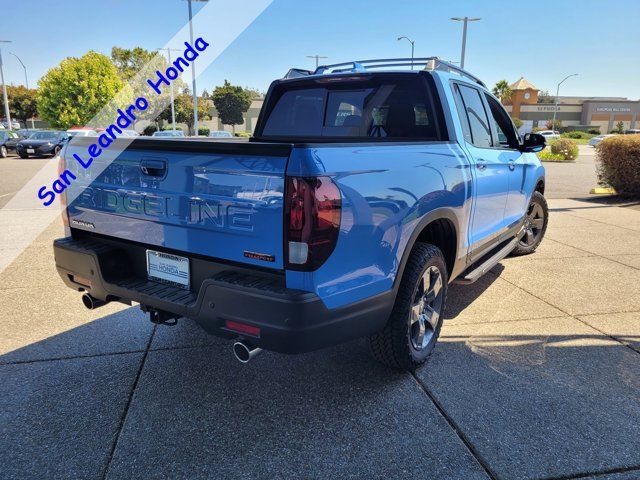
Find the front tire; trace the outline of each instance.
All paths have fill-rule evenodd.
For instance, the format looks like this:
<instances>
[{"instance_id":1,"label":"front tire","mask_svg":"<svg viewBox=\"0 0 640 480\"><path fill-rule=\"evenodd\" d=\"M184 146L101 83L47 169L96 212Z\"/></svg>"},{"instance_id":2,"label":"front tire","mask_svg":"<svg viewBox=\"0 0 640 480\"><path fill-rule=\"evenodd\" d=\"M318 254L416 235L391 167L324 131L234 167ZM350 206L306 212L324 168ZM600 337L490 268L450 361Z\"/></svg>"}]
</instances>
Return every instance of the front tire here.
<instances>
[{"instance_id":1,"label":"front tire","mask_svg":"<svg viewBox=\"0 0 640 480\"><path fill-rule=\"evenodd\" d=\"M545 198L541 193L536 191L533 194L525 216L524 230L524 234L510 255L517 256L531 254L537 249L545 235L548 223L548 206Z\"/></svg>"},{"instance_id":2,"label":"front tire","mask_svg":"<svg viewBox=\"0 0 640 480\"><path fill-rule=\"evenodd\" d=\"M24 153L20 153L18 154L21 159L25 159L29 158L29 155Z\"/></svg>"},{"instance_id":3,"label":"front tire","mask_svg":"<svg viewBox=\"0 0 640 480\"><path fill-rule=\"evenodd\" d=\"M7 158L8 154L7 148L3 145L1 146L0 147L0 158Z\"/></svg>"},{"instance_id":4,"label":"front tire","mask_svg":"<svg viewBox=\"0 0 640 480\"><path fill-rule=\"evenodd\" d=\"M448 282L448 277L445 260L441 251L433 245L424 243L416 243L410 255L399 288L394 306L387 324L383 330L368 337L372 354L377 360L393 368L405 371L412 371L424 364L436 344L442 325Z\"/></svg>"}]
</instances>

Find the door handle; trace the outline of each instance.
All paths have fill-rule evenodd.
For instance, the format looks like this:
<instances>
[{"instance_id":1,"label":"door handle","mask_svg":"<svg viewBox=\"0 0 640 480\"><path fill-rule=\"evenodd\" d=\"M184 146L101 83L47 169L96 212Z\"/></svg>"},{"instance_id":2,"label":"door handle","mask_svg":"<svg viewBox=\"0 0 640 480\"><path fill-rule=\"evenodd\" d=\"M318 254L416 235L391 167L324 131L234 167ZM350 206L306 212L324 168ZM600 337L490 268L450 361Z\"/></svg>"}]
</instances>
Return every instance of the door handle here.
<instances>
[{"instance_id":1,"label":"door handle","mask_svg":"<svg viewBox=\"0 0 640 480\"><path fill-rule=\"evenodd\" d=\"M487 166L487 161L484 159L478 158L476 162L477 169L480 170L485 170Z\"/></svg>"},{"instance_id":2,"label":"door handle","mask_svg":"<svg viewBox=\"0 0 640 480\"><path fill-rule=\"evenodd\" d=\"M513 160L509 160L509 163L508 161L510 171L514 171L515 169L515 161Z\"/></svg>"},{"instance_id":3,"label":"door handle","mask_svg":"<svg viewBox=\"0 0 640 480\"><path fill-rule=\"evenodd\" d=\"M166 161L159 159L143 159L140 163L140 168L143 174L148 176L159 177L163 177L166 172Z\"/></svg>"}]
</instances>

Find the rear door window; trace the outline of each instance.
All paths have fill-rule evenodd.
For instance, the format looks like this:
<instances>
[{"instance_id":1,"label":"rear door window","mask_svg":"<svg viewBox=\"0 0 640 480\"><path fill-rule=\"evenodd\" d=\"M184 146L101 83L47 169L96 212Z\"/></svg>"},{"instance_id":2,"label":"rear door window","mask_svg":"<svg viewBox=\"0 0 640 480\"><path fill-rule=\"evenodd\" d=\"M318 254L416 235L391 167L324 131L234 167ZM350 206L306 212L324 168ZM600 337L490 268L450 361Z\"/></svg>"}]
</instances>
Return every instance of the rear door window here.
<instances>
[{"instance_id":1,"label":"rear door window","mask_svg":"<svg viewBox=\"0 0 640 480\"><path fill-rule=\"evenodd\" d=\"M420 140L433 141L442 139L436 115L430 83L417 75L405 75L392 77L376 75L328 82L327 79L304 83L304 87L289 87L282 85L273 92L266 110L266 120L258 137L293 138L335 138Z\"/></svg>"}]
</instances>

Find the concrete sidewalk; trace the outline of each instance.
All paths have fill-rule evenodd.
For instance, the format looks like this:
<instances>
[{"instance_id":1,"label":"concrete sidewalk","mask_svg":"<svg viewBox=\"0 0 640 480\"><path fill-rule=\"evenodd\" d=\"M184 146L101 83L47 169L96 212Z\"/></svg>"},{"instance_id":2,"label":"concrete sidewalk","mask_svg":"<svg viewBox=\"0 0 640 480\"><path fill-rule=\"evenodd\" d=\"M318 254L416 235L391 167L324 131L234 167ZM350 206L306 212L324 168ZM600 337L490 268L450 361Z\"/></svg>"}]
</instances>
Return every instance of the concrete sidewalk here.
<instances>
[{"instance_id":1,"label":"concrete sidewalk","mask_svg":"<svg viewBox=\"0 0 640 480\"><path fill-rule=\"evenodd\" d=\"M266 352L248 366L235 362L228 343L206 335L188 320L175 327L153 327L139 310L111 304L94 312L83 309L78 294L64 287L54 270L50 241L60 234L59 225L51 228L0 276L0 386L0 477L5 478L383 478L501 479L588 478L619 480L640 478L640 210L587 201L550 199L551 215L547 237L535 255L507 259L473 286L452 286L441 340L428 364L414 376L389 371L371 360L362 341L301 356L287 356Z\"/></svg>"}]
</instances>

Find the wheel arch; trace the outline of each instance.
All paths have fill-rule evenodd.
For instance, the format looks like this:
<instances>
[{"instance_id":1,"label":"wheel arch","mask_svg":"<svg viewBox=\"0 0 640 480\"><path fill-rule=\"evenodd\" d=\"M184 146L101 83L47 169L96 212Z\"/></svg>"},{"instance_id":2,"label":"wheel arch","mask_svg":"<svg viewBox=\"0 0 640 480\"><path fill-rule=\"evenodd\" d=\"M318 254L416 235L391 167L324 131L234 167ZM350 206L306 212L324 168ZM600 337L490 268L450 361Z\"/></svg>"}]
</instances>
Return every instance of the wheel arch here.
<instances>
[{"instance_id":1,"label":"wheel arch","mask_svg":"<svg viewBox=\"0 0 640 480\"><path fill-rule=\"evenodd\" d=\"M460 230L456 214L451 209L441 208L432 211L423 216L420 222L413 232L406 246L394 280L394 291L397 291L404 272L407 260L416 242L423 242L432 244L438 247L443 253L447 267L447 272L450 280L457 269L458 253L458 249L460 237Z\"/></svg>"}]
</instances>

